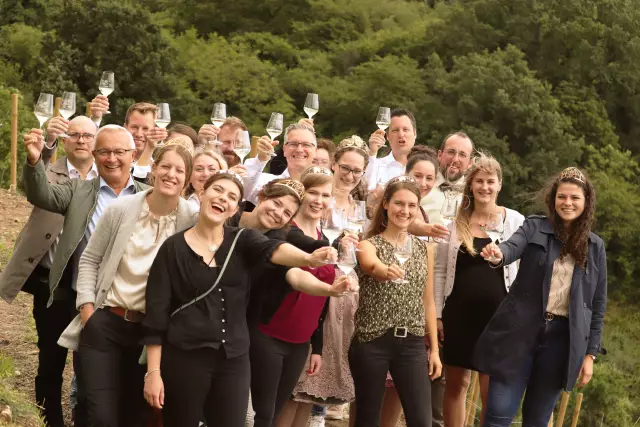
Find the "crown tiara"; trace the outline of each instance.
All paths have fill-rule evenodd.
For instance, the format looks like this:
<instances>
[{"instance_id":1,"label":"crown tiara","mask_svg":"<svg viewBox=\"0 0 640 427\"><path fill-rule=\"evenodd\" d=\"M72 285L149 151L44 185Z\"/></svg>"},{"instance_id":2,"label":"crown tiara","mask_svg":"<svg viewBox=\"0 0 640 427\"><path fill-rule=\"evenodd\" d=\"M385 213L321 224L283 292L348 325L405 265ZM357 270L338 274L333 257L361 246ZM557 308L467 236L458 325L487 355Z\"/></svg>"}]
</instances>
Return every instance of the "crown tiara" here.
<instances>
[{"instance_id":1,"label":"crown tiara","mask_svg":"<svg viewBox=\"0 0 640 427\"><path fill-rule=\"evenodd\" d=\"M294 193L294 194L300 201L304 198L305 191L304 187L302 183L296 180L286 178L288 179L283 179L273 184L275 186L282 186L287 188Z\"/></svg>"},{"instance_id":2,"label":"crown tiara","mask_svg":"<svg viewBox=\"0 0 640 427\"><path fill-rule=\"evenodd\" d=\"M313 174L320 174L328 176L333 176L333 175L330 169L320 166L312 166L304 170L302 174L301 173L300 181L304 181L304 180L308 175Z\"/></svg>"},{"instance_id":3,"label":"crown tiara","mask_svg":"<svg viewBox=\"0 0 640 427\"><path fill-rule=\"evenodd\" d=\"M364 141L357 135L353 135L350 137L342 140L339 144L337 148L336 153L346 149L352 148L362 152L368 159L369 153L366 145Z\"/></svg>"},{"instance_id":4,"label":"crown tiara","mask_svg":"<svg viewBox=\"0 0 640 427\"><path fill-rule=\"evenodd\" d=\"M389 180L386 185L385 188L387 188L392 185L397 183L404 182L405 182L413 184L417 186L417 183L413 177L405 175L401 175L401 176L396 177Z\"/></svg>"},{"instance_id":5,"label":"crown tiara","mask_svg":"<svg viewBox=\"0 0 640 427\"><path fill-rule=\"evenodd\" d=\"M574 167L569 167L560 172L559 180L575 180L580 182L586 185L586 179L582 172L578 168Z\"/></svg>"},{"instance_id":6,"label":"crown tiara","mask_svg":"<svg viewBox=\"0 0 640 427\"><path fill-rule=\"evenodd\" d=\"M215 175L226 175L242 188L243 192L244 191L244 187L243 180L241 176L235 172L231 170L220 170L215 173Z\"/></svg>"}]
</instances>

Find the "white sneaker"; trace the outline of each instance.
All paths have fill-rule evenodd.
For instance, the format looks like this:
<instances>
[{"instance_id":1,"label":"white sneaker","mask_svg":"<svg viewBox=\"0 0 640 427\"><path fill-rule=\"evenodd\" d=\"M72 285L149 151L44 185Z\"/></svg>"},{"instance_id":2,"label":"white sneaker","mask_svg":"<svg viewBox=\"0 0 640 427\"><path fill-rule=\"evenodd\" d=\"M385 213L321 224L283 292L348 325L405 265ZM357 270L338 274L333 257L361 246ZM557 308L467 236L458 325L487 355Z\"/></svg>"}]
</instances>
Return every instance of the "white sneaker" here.
<instances>
[{"instance_id":1,"label":"white sneaker","mask_svg":"<svg viewBox=\"0 0 640 427\"><path fill-rule=\"evenodd\" d=\"M343 420L344 418L344 405L338 405L336 406L329 406L327 409L326 414L326 418L330 420Z\"/></svg>"},{"instance_id":2,"label":"white sneaker","mask_svg":"<svg viewBox=\"0 0 640 427\"><path fill-rule=\"evenodd\" d=\"M325 420L323 416L321 415L312 415L310 419L308 427L325 427Z\"/></svg>"}]
</instances>

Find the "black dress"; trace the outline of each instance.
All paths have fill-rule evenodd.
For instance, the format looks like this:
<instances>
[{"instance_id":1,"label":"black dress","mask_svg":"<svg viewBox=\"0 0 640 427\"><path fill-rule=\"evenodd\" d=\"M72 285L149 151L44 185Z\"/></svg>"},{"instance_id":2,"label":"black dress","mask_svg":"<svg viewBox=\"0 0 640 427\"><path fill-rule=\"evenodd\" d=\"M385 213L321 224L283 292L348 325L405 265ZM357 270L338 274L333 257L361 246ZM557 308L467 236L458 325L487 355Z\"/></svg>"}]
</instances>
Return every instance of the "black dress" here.
<instances>
[{"instance_id":1,"label":"black dress","mask_svg":"<svg viewBox=\"0 0 640 427\"><path fill-rule=\"evenodd\" d=\"M479 238L475 237L473 242L478 255L472 257L462 245L457 258L455 272L455 278L452 292L446 301L442 316L444 331L443 364L475 370L472 361L473 350L480 335L506 295L503 272L503 268L493 268L479 254L482 248L491 242L490 238Z\"/></svg>"}]
</instances>

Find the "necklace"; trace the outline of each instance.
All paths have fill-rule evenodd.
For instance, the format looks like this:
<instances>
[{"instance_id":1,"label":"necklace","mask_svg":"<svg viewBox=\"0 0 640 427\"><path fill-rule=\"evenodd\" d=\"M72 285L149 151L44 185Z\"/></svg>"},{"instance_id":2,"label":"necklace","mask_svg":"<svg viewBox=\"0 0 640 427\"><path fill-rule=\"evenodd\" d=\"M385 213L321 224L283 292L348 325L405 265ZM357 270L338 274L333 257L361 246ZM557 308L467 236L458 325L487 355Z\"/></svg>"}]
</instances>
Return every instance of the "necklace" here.
<instances>
[{"instance_id":1,"label":"necklace","mask_svg":"<svg viewBox=\"0 0 640 427\"><path fill-rule=\"evenodd\" d=\"M194 234L198 241L206 247L210 252L214 253L217 251L218 247L216 244L209 244L211 245L206 244L203 240L201 240L197 232L194 227Z\"/></svg>"}]
</instances>

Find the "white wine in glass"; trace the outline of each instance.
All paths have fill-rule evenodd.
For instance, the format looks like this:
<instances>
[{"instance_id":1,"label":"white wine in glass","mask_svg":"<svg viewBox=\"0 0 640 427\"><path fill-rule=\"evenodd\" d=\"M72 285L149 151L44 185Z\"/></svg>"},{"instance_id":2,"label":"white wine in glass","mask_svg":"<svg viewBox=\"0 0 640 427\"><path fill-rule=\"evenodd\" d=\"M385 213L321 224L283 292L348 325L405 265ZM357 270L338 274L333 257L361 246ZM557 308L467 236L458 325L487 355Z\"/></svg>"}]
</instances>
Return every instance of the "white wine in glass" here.
<instances>
[{"instance_id":1,"label":"white wine in glass","mask_svg":"<svg viewBox=\"0 0 640 427\"><path fill-rule=\"evenodd\" d=\"M272 140L274 140L282 133L283 129L283 116L281 113L277 113L273 112L271 116L266 128L266 130ZM271 153L272 158L276 156L275 151Z\"/></svg>"},{"instance_id":2,"label":"white wine in glass","mask_svg":"<svg viewBox=\"0 0 640 427\"><path fill-rule=\"evenodd\" d=\"M59 110L60 115L67 121L76 111L76 94L73 92L64 92L61 101L60 105ZM59 137L68 138L68 135L65 133L59 135Z\"/></svg>"},{"instance_id":3,"label":"white wine in glass","mask_svg":"<svg viewBox=\"0 0 640 427\"><path fill-rule=\"evenodd\" d=\"M113 92L115 88L114 73L110 71L105 71L102 75L99 85L99 90L103 96L107 97ZM110 111L106 111L105 114L110 114Z\"/></svg>"},{"instance_id":4,"label":"white wine in glass","mask_svg":"<svg viewBox=\"0 0 640 427\"><path fill-rule=\"evenodd\" d=\"M156 126L162 128L166 128L170 124L171 120L170 111L170 107L168 103L157 103L157 108L155 122ZM164 141L160 141L156 146L161 148L164 144Z\"/></svg>"},{"instance_id":5,"label":"white wine in glass","mask_svg":"<svg viewBox=\"0 0 640 427\"><path fill-rule=\"evenodd\" d=\"M48 120L53 116L54 108L54 99L52 94L41 93L37 102L34 109L34 113L40 124L41 129L44 123Z\"/></svg>"},{"instance_id":6,"label":"white wine in glass","mask_svg":"<svg viewBox=\"0 0 640 427\"><path fill-rule=\"evenodd\" d=\"M226 104L222 103L214 103L210 119L213 125L219 128L223 125L227 117ZM218 140L217 135L214 140L208 142L216 146L223 145Z\"/></svg>"},{"instance_id":7,"label":"white wine in glass","mask_svg":"<svg viewBox=\"0 0 640 427\"><path fill-rule=\"evenodd\" d=\"M378 113L376 121L376 125L377 125L379 129L383 130L387 129L391 122L391 113L390 108L386 107L380 107Z\"/></svg>"},{"instance_id":8,"label":"white wine in glass","mask_svg":"<svg viewBox=\"0 0 640 427\"><path fill-rule=\"evenodd\" d=\"M306 97L304 108L303 108L309 119L312 119L315 114L319 111L319 101L318 94L312 93L308 93Z\"/></svg>"},{"instance_id":9,"label":"white wine in glass","mask_svg":"<svg viewBox=\"0 0 640 427\"><path fill-rule=\"evenodd\" d=\"M409 260L412 254L412 244L411 235L406 232L400 232L398 235L394 252L394 256L398 262L401 267ZM410 283L405 278L400 280L394 280L395 283Z\"/></svg>"},{"instance_id":10,"label":"white wine in glass","mask_svg":"<svg viewBox=\"0 0 640 427\"><path fill-rule=\"evenodd\" d=\"M502 237L504 230L504 222L502 213L494 213L490 215L490 216L486 226L484 230L493 243L498 242ZM493 263L498 261L495 257L491 256L486 260Z\"/></svg>"},{"instance_id":11,"label":"white wine in glass","mask_svg":"<svg viewBox=\"0 0 640 427\"><path fill-rule=\"evenodd\" d=\"M251 150L251 142L249 132L243 130L239 130L236 135L234 143L234 147L233 149L236 154L240 159L241 163Z\"/></svg>"}]
</instances>

